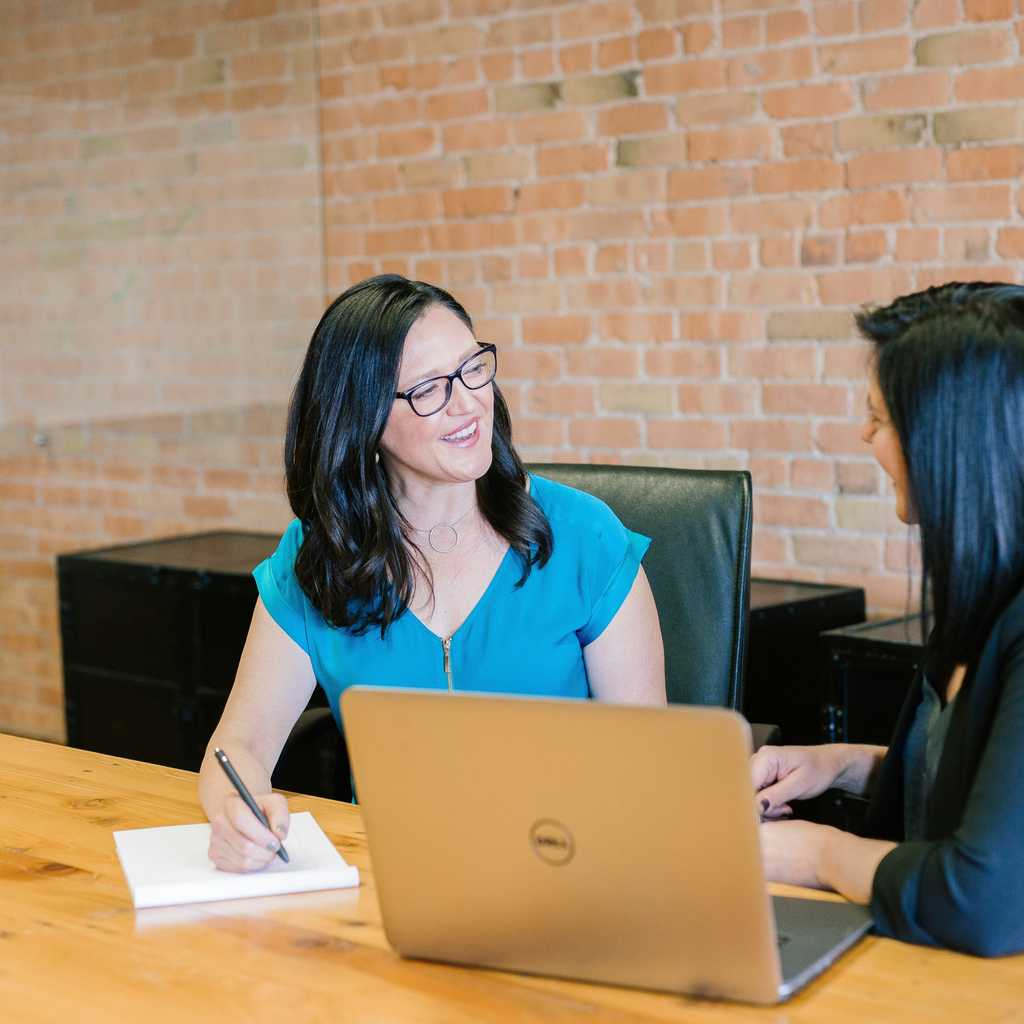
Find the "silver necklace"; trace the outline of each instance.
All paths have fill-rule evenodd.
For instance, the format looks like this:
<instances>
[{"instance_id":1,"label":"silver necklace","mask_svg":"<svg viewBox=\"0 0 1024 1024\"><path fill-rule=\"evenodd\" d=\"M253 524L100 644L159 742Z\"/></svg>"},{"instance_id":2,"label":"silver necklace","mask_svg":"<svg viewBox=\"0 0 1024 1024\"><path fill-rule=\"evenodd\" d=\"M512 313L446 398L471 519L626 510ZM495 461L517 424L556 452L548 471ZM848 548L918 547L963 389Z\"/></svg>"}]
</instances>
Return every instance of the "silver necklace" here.
<instances>
[{"instance_id":1,"label":"silver necklace","mask_svg":"<svg viewBox=\"0 0 1024 1024\"><path fill-rule=\"evenodd\" d=\"M426 535L428 544L432 550L438 553L447 553L453 550L459 544L459 535L455 526L468 516L475 506L472 506L456 519L447 523L443 522L436 524L427 530L423 530L412 527L414 532L422 535Z\"/></svg>"}]
</instances>

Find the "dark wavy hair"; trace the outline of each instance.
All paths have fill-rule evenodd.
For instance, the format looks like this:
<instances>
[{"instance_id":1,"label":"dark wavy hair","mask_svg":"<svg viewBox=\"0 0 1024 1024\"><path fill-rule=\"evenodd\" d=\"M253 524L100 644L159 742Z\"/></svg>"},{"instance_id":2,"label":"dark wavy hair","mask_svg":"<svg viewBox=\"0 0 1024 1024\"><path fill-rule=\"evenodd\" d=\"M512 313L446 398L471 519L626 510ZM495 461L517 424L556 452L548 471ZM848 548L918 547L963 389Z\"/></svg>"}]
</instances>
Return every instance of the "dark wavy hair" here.
<instances>
[{"instance_id":1,"label":"dark wavy hair","mask_svg":"<svg viewBox=\"0 0 1024 1024\"><path fill-rule=\"evenodd\" d=\"M909 498L918 517L922 552L921 602L927 636L930 603L934 626L927 645L927 665L937 683L948 679L957 664L975 662L996 617L1024 584L1024 286L983 282L955 282L899 298L887 307L862 312L855 318L863 336L874 344L874 366L878 384L903 450L908 476Z\"/></svg>"},{"instance_id":2,"label":"dark wavy hair","mask_svg":"<svg viewBox=\"0 0 1024 1024\"><path fill-rule=\"evenodd\" d=\"M382 635L412 600L416 567L431 576L391 491L383 463L376 460L378 445L394 403L401 358L408 330L433 306L444 306L473 331L470 315L446 290L397 275L379 275L352 286L329 305L313 333L289 407L285 445L286 482L290 506L303 525L303 540L295 562L296 577L306 595L328 623L360 634L379 626ZM513 445L509 410L495 381L491 467L476 483L477 500L485 519L522 559L521 587L534 565L542 567L550 556L554 542L547 518L526 490L526 473Z\"/></svg>"}]
</instances>

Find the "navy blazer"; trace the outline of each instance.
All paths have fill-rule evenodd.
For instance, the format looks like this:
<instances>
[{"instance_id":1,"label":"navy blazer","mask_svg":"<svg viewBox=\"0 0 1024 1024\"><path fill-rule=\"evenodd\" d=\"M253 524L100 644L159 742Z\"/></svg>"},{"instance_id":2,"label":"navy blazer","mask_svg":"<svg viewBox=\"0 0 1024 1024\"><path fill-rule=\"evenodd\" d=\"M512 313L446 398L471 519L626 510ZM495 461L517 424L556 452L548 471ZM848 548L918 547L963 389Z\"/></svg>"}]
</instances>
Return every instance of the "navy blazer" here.
<instances>
[{"instance_id":1,"label":"navy blazer","mask_svg":"<svg viewBox=\"0 0 1024 1024\"><path fill-rule=\"evenodd\" d=\"M920 673L902 709L889 751L881 766L862 832L867 836L894 840L900 844L883 858L874 877L871 907L878 933L900 939L989 957L1024 951L1024 594L1021 590L997 618L974 668L969 669L955 702L926 815L926 838L922 841L903 841L903 762L906 736L922 697Z\"/></svg>"}]
</instances>

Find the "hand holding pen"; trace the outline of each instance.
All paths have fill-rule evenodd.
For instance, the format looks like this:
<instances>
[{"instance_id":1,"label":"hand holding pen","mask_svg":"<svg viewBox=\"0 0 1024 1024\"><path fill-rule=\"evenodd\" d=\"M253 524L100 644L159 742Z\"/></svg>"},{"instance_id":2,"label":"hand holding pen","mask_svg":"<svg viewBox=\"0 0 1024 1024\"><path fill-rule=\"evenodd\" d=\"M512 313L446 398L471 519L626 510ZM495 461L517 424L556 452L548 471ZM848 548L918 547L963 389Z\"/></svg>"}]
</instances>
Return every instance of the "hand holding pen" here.
<instances>
[{"instance_id":1,"label":"hand holding pen","mask_svg":"<svg viewBox=\"0 0 1024 1024\"><path fill-rule=\"evenodd\" d=\"M213 752L215 759L232 785L239 799L235 799L233 793L224 800L221 813L211 818L210 858L219 869L230 871L250 871L264 869L277 855L286 863L289 859L282 842L286 836L289 815L285 798L281 794L269 793L253 796L224 752L216 747Z\"/></svg>"}]
</instances>

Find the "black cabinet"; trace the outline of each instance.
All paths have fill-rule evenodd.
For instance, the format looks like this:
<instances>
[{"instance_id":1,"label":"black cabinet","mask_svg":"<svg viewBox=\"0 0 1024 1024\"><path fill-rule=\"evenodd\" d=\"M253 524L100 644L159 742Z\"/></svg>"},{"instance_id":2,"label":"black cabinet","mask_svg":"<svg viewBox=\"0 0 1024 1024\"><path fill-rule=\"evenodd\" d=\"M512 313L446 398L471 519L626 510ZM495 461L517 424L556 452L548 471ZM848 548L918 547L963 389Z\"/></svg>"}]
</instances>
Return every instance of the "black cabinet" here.
<instances>
[{"instance_id":1,"label":"black cabinet","mask_svg":"<svg viewBox=\"0 0 1024 1024\"><path fill-rule=\"evenodd\" d=\"M257 595L251 570L276 548L278 534L220 531L63 555L57 558L68 745L196 771L230 692ZM324 704L319 687L311 703Z\"/></svg>"},{"instance_id":2,"label":"black cabinet","mask_svg":"<svg viewBox=\"0 0 1024 1024\"><path fill-rule=\"evenodd\" d=\"M827 663L819 636L823 631L863 621L865 616L865 594L863 588L780 580L755 578L751 580L747 667L744 696L744 715L751 721L771 722L779 725L784 743L816 743L824 740L829 690Z\"/></svg>"}]
</instances>

